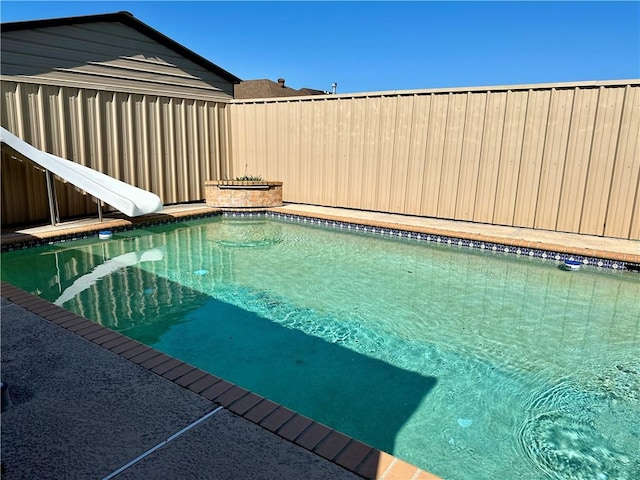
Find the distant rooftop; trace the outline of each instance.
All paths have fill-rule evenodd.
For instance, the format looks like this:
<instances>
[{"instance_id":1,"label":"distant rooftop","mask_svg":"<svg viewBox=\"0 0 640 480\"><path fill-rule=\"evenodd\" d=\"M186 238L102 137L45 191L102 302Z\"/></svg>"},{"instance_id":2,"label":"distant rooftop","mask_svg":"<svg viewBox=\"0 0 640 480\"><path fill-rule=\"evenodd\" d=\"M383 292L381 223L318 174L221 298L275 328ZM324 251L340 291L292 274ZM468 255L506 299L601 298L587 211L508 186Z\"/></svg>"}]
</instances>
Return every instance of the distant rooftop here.
<instances>
[{"instance_id":1,"label":"distant rooftop","mask_svg":"<svg viewBox=\"0 0 640 480\"><path fill-rule=\"evenodd\" d=\"M285 85L285 78L280 78L275 82L268 79L263 79L242 81L241 83L234 85L234 98L239 99L265 98L297 96L320 95L329 93L321 90L306 88L302 88L298 90L292 88Z\"/></svg>"}]
</instances>

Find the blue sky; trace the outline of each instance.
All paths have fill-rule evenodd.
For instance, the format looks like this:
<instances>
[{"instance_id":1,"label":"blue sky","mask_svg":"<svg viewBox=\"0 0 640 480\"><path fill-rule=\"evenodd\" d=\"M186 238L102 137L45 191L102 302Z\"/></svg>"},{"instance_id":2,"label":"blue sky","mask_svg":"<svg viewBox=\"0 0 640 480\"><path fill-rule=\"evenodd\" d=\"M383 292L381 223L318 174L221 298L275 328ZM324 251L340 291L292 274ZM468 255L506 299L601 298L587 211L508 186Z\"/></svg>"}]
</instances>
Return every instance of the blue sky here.
<instances>
[{"instance_id":1,"label":"blue sky","mask_svg":"<svg viewBox=\"0 0 640 480\"><path fill-rule=\"evenodd\" d=\"M290 87L330 90L332 82L337 82L338 93L437 88L640 78L640 1L503 2L302 2L139 1L121 2L84 1L42 2L1 0L0 13L3 22L112 12L127 10L144 22L242 79L285 78Z\"/></svg>"}]
</instances>

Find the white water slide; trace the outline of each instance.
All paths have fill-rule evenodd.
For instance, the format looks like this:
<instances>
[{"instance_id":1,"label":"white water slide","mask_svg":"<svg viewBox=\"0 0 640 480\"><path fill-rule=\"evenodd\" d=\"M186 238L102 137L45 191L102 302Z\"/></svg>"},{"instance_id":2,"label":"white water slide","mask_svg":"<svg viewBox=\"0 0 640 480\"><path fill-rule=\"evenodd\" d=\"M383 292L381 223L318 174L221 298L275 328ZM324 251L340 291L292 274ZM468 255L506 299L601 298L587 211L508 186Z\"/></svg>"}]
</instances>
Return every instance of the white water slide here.
<instances>
[{"instance_id":1,"label":"white water slide","mask_svg":"<svg viewBox=\"0 0 640 480\"><path fill-rule=\"evenodd\" d=\"M46 170L86 192L128 216L133 217L162 211L163 206L159 197L152 193L121 181L85 166L40 150L27 143L1 126L1 141L22 156ZM50 180L48 176L48 185L50 185Z\"/></svg>"}]
</instances>

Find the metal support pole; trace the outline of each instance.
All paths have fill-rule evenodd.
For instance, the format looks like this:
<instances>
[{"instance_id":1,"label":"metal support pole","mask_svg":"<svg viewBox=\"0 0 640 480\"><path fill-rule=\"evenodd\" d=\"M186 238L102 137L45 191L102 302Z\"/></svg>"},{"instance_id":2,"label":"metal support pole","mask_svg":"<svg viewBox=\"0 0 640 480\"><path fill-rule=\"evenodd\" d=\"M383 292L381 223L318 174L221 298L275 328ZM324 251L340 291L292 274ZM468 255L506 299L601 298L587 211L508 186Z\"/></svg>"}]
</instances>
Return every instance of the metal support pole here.
<instances>
[{"instance_id":1,"label":"metal support pole","mask_svg":"<svg viewBox=\"0 0 640 480\"><path fill-rule=\"evenodd\" d=\"M58 222L57 221L56 208L55 193L52 176L49 170L45 170L49 205L51 225L55 226Z\"/></svg>"},{"instance_id":2,"label":"metal support pole","mask_svg":"<svg viewBox=\"0 0 640 480\"><path fill-rule=\"evenodd\" d=\"M101 200L96 198L97 202L98 210L98 214L99 222L103 222L102 202Z\"/></svg>"}]
</instances>

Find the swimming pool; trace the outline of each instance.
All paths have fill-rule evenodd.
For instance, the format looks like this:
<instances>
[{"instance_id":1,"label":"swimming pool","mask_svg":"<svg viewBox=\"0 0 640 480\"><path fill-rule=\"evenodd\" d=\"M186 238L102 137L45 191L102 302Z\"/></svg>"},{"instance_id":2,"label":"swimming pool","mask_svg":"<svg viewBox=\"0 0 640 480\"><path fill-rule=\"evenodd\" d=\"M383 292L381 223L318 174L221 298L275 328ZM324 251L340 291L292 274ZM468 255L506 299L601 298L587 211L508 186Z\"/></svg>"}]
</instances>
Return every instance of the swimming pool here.
<instances>
[{"instance_id":1,"label":"swimming pool","mask_svg":"<svg viewBox=\"0 0 640 480\"><path fill-rule=\"evenodd\" d=\"M559 271L554 262L458 248L364 233L343 232L261 218L238 219L220 217L114 234L109 241L81 240L2 254L2 279L195 365L446 478L637 478L640 467L635 453L640 449L640 308L640 281L637 274L584 268L578 272Z\"/></svg>"}]
</instances>

